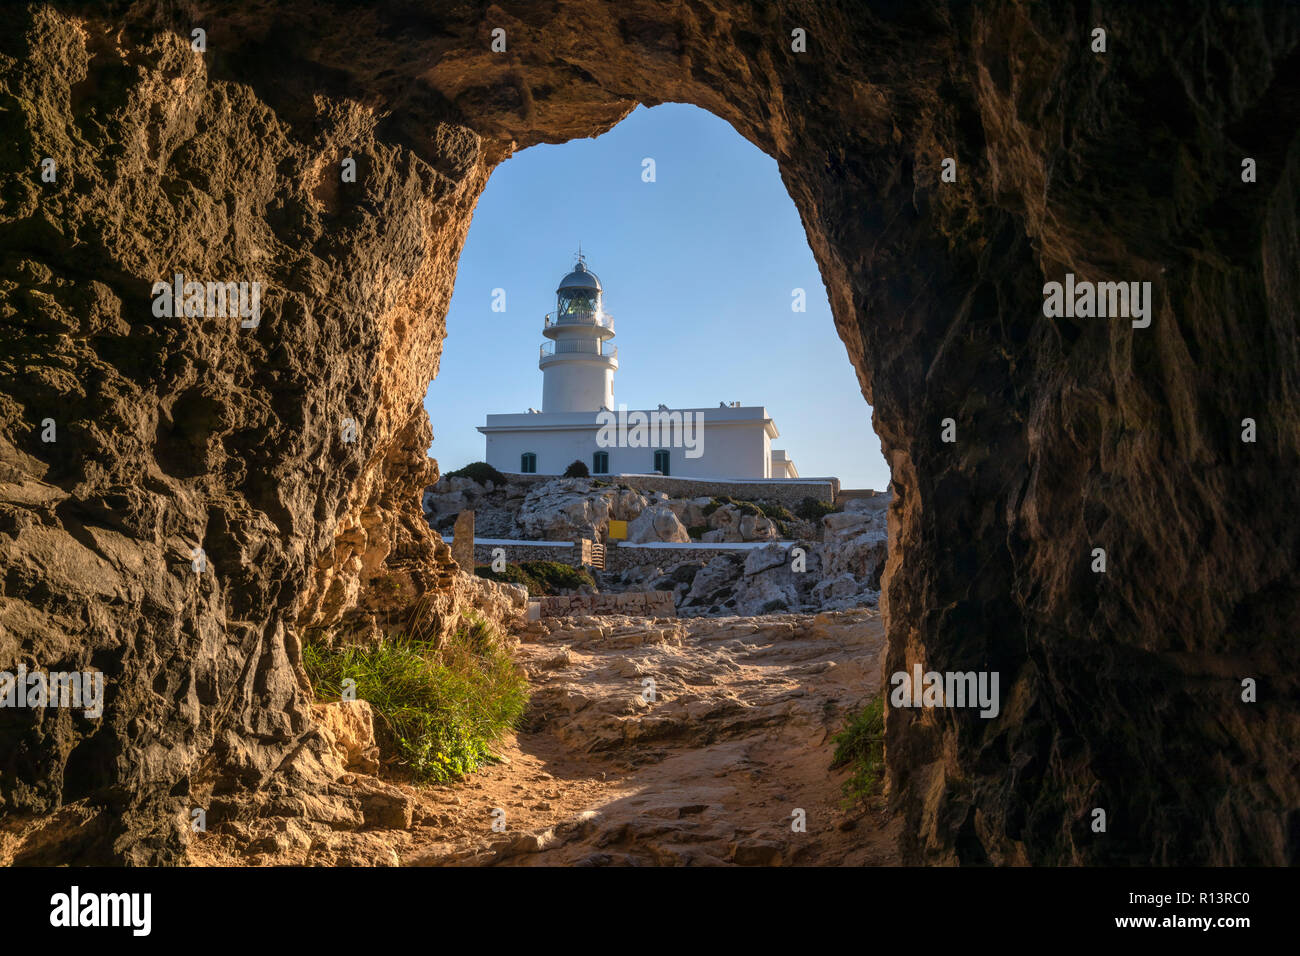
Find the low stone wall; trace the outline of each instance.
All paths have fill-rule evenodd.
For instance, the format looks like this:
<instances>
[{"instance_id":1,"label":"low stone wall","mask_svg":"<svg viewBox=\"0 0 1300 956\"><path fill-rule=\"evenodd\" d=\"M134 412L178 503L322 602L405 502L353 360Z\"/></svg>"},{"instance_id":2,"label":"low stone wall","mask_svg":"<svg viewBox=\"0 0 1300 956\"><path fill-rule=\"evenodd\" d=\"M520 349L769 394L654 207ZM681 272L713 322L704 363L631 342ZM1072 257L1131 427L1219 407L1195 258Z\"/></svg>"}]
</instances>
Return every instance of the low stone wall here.
<instances>
[{"instance_id":1,"label":"low stone wall","mask_svg":"<svg viewBox=\"0 0 1300 956\"><path fill-rule=\"evenodd\" d=\"M839 478L818 478L764 481L758 480L713 480L651 475L592 475L593 479L616 485L625 485L643 493L653 491L663 492L671 498L730 497L740 500L765 500L776 501L792 509L808 497L832 504L840 488ZM554 480L558 475L508 474L511 484L530 486Z\"/></svg>"},{"instance_id":2,"label":"low stone wall","mask_svg":"<svg viewBox=\"0 0 1300 956\"><path fill-rule=\"evenodd\" d=\"M650 617L676 617L672 593L665 591L651 591L586 595L549 596L540 599L541 617L558 617L580 615L620 615Z\"/></svg>"},{"instance_id":3,"label":"low stone wall","mask_svg":"<svg viewBox=\"0 0 1300 956\"><path fill-rule=\"evenodd\" d=\"M675 499L703 497L729 497L739 500L761 500L778 502L792 510L808 497L832 504L840 486L836 478L801 480L769 481L732 481L695 479L648 475L621 475L617 476L593 476L614 484L625 485L643 493L650 491L662 492Z\"/></svg>"},{"instance_id":4,"label":"low stone wall","mask_svg":"<svg viewBox=\"0 0 1300 956\"><path fill-rule=\"evenodd\" d=\"M484 543L477 540L474 545L474 561L476 565L491 565L494 559L494 551L499 548L504 549L507 563L516 564L531 561L548 561L577 566L580 551L571 544L564 544L553 542L516 542Z\"/></svg>"},{"instance_id":5,"label":"low stone wall","mask_svg":"<svg viewBox=\"0 0 1300 956\"><path fill-rule=\"evenodd\" d=\"M620 543L607 545L604 571L621 572L634 568L649 566L665 567L687 561L701 561L706 563L721 554L734 554L743 559L750 549L764 546L773 542L747 542L742 546L725 547L705 545L686 547L647 547ZM502 541L487 543L476 541L474 547L474 560L476 565L492 565L496 548L504 548L507 563L516 564L532 561L549 561L579 567L581 551L577 546L553 542ZM780 542L787 551L799 542ZM806 541L802 546L808 548Z\"/></svg>"},{"instance_id":6,"label":"low stone wall","mask_svg":"<svg viewBox=\"0 0 1300 956\"><path fill-rule=\"evenodd\" d=\"M665 567L687 561L698 561L707 562L722 554L735 554L743 560L748 554L750 547L760 547L772 542L747 542L745 548L723 548L707 546L674 548L659 548L639 547L621 544L606 549L605 571L620 572L638 567L651 566ZM794 543L781 543L788 549Z\"/></svg>"},{"instance_id":7,"label":"low stone wall","mask_svg":"<svg viewBox=\"0 0 1300 956\"><path fill-rule=\"evenodd\" d=\"M670 548L637 546L620 543L607 545L605 570L619 572L638 567L655 565L663 567L691 560L707 562L721 554L737 554L743 559L750 548L763 546L772 542L747 542L744 547L695 546ZM531 561L550 561L579 567L580 550L577 546L553 542L504 541L491 543L476 540L474 548L475 565L490 565L494 558L493 552L498 548L504 548L507 563L516 564ZM788 549L794 543L786 542L782 545Z\"/></svg>"}]
</instances>

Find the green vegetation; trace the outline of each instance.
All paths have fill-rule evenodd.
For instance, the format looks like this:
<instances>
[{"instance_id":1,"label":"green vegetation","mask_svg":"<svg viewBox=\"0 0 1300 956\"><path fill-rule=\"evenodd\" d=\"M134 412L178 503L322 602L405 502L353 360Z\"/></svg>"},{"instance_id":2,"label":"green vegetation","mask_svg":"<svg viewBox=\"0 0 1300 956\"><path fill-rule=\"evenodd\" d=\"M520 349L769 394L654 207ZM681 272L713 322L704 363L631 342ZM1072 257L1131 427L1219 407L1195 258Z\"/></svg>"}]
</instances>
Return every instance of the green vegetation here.
<instances>
[{"instance_id":1,"label":"green vegetation","mask_svg":"<svg viewBox=\"0 0 1300 956\"><path fill-rule=\"evenodd\" d=\"M772 501L759 502L735 499L729 496L714 497L701 510L704 516L710 516L724 505L730 505L739 510L741 514L767 518L772 521L781 537L789 537L789 530L785 523L794 519L794 515L786 508L778 502ZM694 529L687 529L691 533L694 538Z\"/></svg>"},{"instance_id":2,"label":"green vegetation","mask_svg":"<svg viewBox=\"0 0 1300 956\"><path fill-rule=\"evenodd\" d=\"M517 564L508 564L503 572L495 572L487 565L475 566L476 575L493 580L522 585L528 588L530 596L554 595L563 590L576 591L585 586L595 590L595 581L586 569L550 561L530 561Z\"/></svg>"},{"instance_id":3,"label":"green vegetation","mask_svg":"<svg viewBox=\"0 0 1300 956\"><path fill-rule=\"evenodd\" d=\"M836 747L831 766L832 770L848 764L853 771L843 785L844 804L846 809L865 801L876 793L883 778L884 764L884 698L883 693L871 701L860 711L850 717L844 729L832 737Z\"/></svg>"},{"instance_id":4,"label":"green vegetation","mask_svg":"<svg viewBox=\"0 0 1300 956\"><path fill-rule=\"evenodd\" d=\"M498 486L506 483L506 477L492 466L485 462L480 461L471 463L457 470L447 473L444 477L461 477L468 478L481 485L490 480L493 484Z\"/></svg>"},{"instance_id":5,"label":"green vegetation","mask_svg":"<svg viewBox=\"0 0 1300 956\"><path fill-rule=\"evenodd\" d=\"M758 503L766 516L776 522L790 521L794 519L794 515L783 505L780 502L765 500Z\"/></svg>"},{"instance_id":6,"label":"green vegetation","mask_svg":"<svg viewBox=\"0 0 1300 956\"><path fill-rule=\"evenodd\" d=\"M564 478L585 478L591 476L588 467L582 460L573 460L567 467L563 475Z\"/></svg>"},{"instance_id":7,"label":"green vegetation","mask_svg":"<svg viewBox=\"0 0 1300 956\"><path fill-rule=\"evenodd\" d=\"M711 515L719 508L724 505L731 505L735 507L743 514L759 516L765 516L764 510L754 502L735 499L729 496L720 496L712 499L709 504L703 507L702 511L705 516Z\"/></svg>"},{"instance_id":8,"label":"green vegetation","mask_svg":"<svg viewBox=\"0 0 1300 956\"><path fill-rule=\"evenodd\" d=\"M796 510L797 516L809 521L818 522L822 517L835 511L835 506L810 496L804 498Z\"/></svg>"},{"instance_id":9,"label":"green vegetation","mask_svg":"<svg viewBox=\"0 0 1300 956\"><path fill-rule=\"evenodd\" d=\"M445 782L474 771L494 758L490 746L516 725L528 702L528 683L493 626L478 616L465 616L456 632L441 642L395 633L373 646L353 646L331 649L310 641L303 645L303 663L319 701L341 700L343 680L354 679L356 698L369 701L378 719L376 730L381 745L420 782Z\"/></svg>"},{"instance_id":10,"label":"green vegetation","mask_svg":"<svg viewBox=\"0 0 1300 956\"><path fill-rule=\"evenodd\" d=\"M702 535L710 530L709 526L707 525L695 525L687 528L687 533L692 540L699 540L702 536Z\"/></svg>"}]
</instances>

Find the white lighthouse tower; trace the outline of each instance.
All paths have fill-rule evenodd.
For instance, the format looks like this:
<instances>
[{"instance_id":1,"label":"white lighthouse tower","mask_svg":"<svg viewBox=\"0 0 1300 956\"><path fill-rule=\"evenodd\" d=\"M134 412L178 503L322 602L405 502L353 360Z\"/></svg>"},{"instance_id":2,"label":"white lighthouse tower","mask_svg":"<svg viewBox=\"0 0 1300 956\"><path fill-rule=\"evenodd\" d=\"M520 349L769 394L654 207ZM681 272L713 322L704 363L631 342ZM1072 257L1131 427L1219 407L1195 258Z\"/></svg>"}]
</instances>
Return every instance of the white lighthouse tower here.
<instances>
[{"instance_id":1,"label":"white lighthouse tower","mask_svg":"<svg viewBox=\"0 0 1300 956\"><path fill-rule=\"evenodd\" d=\"M770 446L779 433L765 407L722 402L718 407L658 407L655 411L615 408L613 382L618 363L613 319L603 309L603 288L596 274L589 271L580 250L573 270L558 283L556 312L546 315L538 364L543 374L542 411L531 408L525 413L491 414L478 430L486 436L485 461L506 474L563 475L574 462L586 465L591 475L670 476L675 478L797 480L799 475L786 452Z\"/></svg>"},{"instance_id":2,"label":"white lighthouse tower","mask_svg":"<svg viewBox=\"0 0 1300 956\"><path fill-rule=\"evenodd\" d=\"M596 275L587 269L584 257L579 253L576 266L561 282L557 290L557 307L555 313L546 315L543 335L552 341L540 346L539 367L544 373L542 413L591 412L614 408L613 387L614 371L618 368L617 347L606 344L615 336L613 318L603 312L601 283Z\"/></svg>"}]
</instances>

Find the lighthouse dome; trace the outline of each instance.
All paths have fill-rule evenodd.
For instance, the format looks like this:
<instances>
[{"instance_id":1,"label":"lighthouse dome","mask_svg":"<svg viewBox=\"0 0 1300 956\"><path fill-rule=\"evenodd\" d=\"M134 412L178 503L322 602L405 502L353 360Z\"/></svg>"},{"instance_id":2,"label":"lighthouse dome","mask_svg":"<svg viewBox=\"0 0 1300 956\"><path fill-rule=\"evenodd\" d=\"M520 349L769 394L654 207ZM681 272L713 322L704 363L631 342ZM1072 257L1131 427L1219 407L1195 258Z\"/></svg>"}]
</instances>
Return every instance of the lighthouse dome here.
<instances>
[{"instance_id":1,"label":"lighthouse dome","mask_svg":"<svg viewBox=\"0 0 1300 956\"><path fill-rule=\"evenodd\" d=\"M571 272L562 279L557 291L586 289L598 292L602 291L601 283L596 275L588 270L584 262L579 261Z\"/></svg>"}]
</instances>

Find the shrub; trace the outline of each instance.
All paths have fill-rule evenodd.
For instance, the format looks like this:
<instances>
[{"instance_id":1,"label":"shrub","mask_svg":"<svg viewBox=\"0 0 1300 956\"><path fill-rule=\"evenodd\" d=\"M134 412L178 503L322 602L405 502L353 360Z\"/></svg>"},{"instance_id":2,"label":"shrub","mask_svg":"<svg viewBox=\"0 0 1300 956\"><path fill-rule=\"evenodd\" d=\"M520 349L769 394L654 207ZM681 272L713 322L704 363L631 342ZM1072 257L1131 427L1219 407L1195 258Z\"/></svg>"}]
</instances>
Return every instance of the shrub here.
<instances>
[{"instance_id":1,"label":"shrub","mask_svg":"<svg viewBox=\"0 0 1300 956\"><path fill-rule=\"evenodd\" d=\"M480 461L471 463L461 468L446 474L447 478L458 477L468 478L483 486L489 480L498 487L508 481L505 476L492 466L485 462Z\"/></svg>"},{"instance_id":2,"label":"shrub","mask_svg":"<svg viewBox=\"0 0 1300 956\"><path fill-rule=\"evenodd\" d=\"M761 517L765 516L764 510L754 502L736 499L729 496L721 496L711 500L709 504L702 508L703 514L707 516L711 514L723 505L731 505L739 510L743 514Z\"/></svg>"},{"instance_id":3,"label":"shrub","mask_svg":"<svg viewBox=\"0 0 1300 956\"><path fill-rule=\"evenodd\" d=\"M534 593L536 582L517 564L507 564L504 571L496 572L488 565L477 565L474 572L477 576L500 582L522 585L528 588L530 595Z\"/></svg>"},{"instance_id":4,"label":"shrub","mask_svg":"<svg viewBox=\"0 0 1300 956\"><path fill-rule=\"evenodd\" d=\"M694 540L699 540L703 534L711 530L707 524L705 525L697 525L688 527L687 530L688 536Z\"/></svg>"},{"instance_id":5,"label":"shrub","mask_svg":"<svg viewBox=\"0 0 1300 956\"><path fill-rule=\"evenodd\" d=\"M490 747L515 726L527 705L529 685L491 624L476 616L465 616L456 631L440 643L400 633L390 635L376 645L329 649L314 641L303 644L303 663L319 701L340 700L343 680L354 679L357 699L368 700L379 720L376 730L382 746L420 782L445 782L474 771L494 757Z\"/></svg>"},{"instance_id":6,"label":"shrub","mask_svg":"<svg viewBox=\"0 0 1300 956\"><path fill-rule=\"evenodd\" d=\"M522 566L526 573L539 583L545 594L553 594L563 590L577 590L585 586L595 589L595 581L587 570L558 562L542 561L524 562Z\"/></svg>"},{"instance_id":7,"label":"shrub","mask_svg":"<svg viewBox=\"0 0 1300 956\"><path fill-rule=\"evenodd\" d=\"M830 769L834 770L848 764L853 771L842 787L845 809L865 801L876 793L883 777L884 765L883 745L884 739L883 707L884 698L883 693L867 704L862 710L851 716L843 729L831 738L836 745Z\"/></svg>"},{"instance_id":8,"label":"shrub","mask_svg":"<svg viewBox=\"0 0 1300 956\"><path fill-rule=\"evenodd\" d=\"M573 460L567 467L563 474L563 478L585 478L591 476L588 467L582 460Z\"/></svg>"},{"instance_id":9,"label":"shrub","mask_svg":"<svg viewBox=\"0 0 1300 956\"><path fill-rule=\"evenodd\" d=\"M775 501L766 500L758 503L764 513L767 517L776 521L788 521L793 520L794 516L785 506L780 503Z\"/></svg>"},{"instance_id":10,"label":"shrub","mask_svg":"<svg viewBox=\"0 0 1300 956\"><path fill-rule=\"evenodd\" d=\"M584 569L557 562L543 561L531 561L518 564L508 564L504 572L495 572L487 565L475 566L476 575L493 580L523 585L528 589L530 596L543 596L556 594L563 590L576 591L585 586L595 589L595 582L589 572Z\"/></svg>"},{"instance_id":11,"label":"shrub","mask_svg":"<svg viewBox=\"0 0 1300 956\"><path fill-rule=\"evenodd\" d=\"M760 614L766 614L788 610L788 606L787 602L781 599L773 599L765 604L760 610Z\"/></svg>"},{"instance_id":12,"label":"shrub","mask_svg":"<svg viewBox=\"0 0 1300 956\"><path fill-rule=\"evenodd\" d=\"M810 496L804 498L797 508L796 513L799 517L809 521L817 522L826 515L836 510L834 506Z\"/></svg>"}]
</instances>

